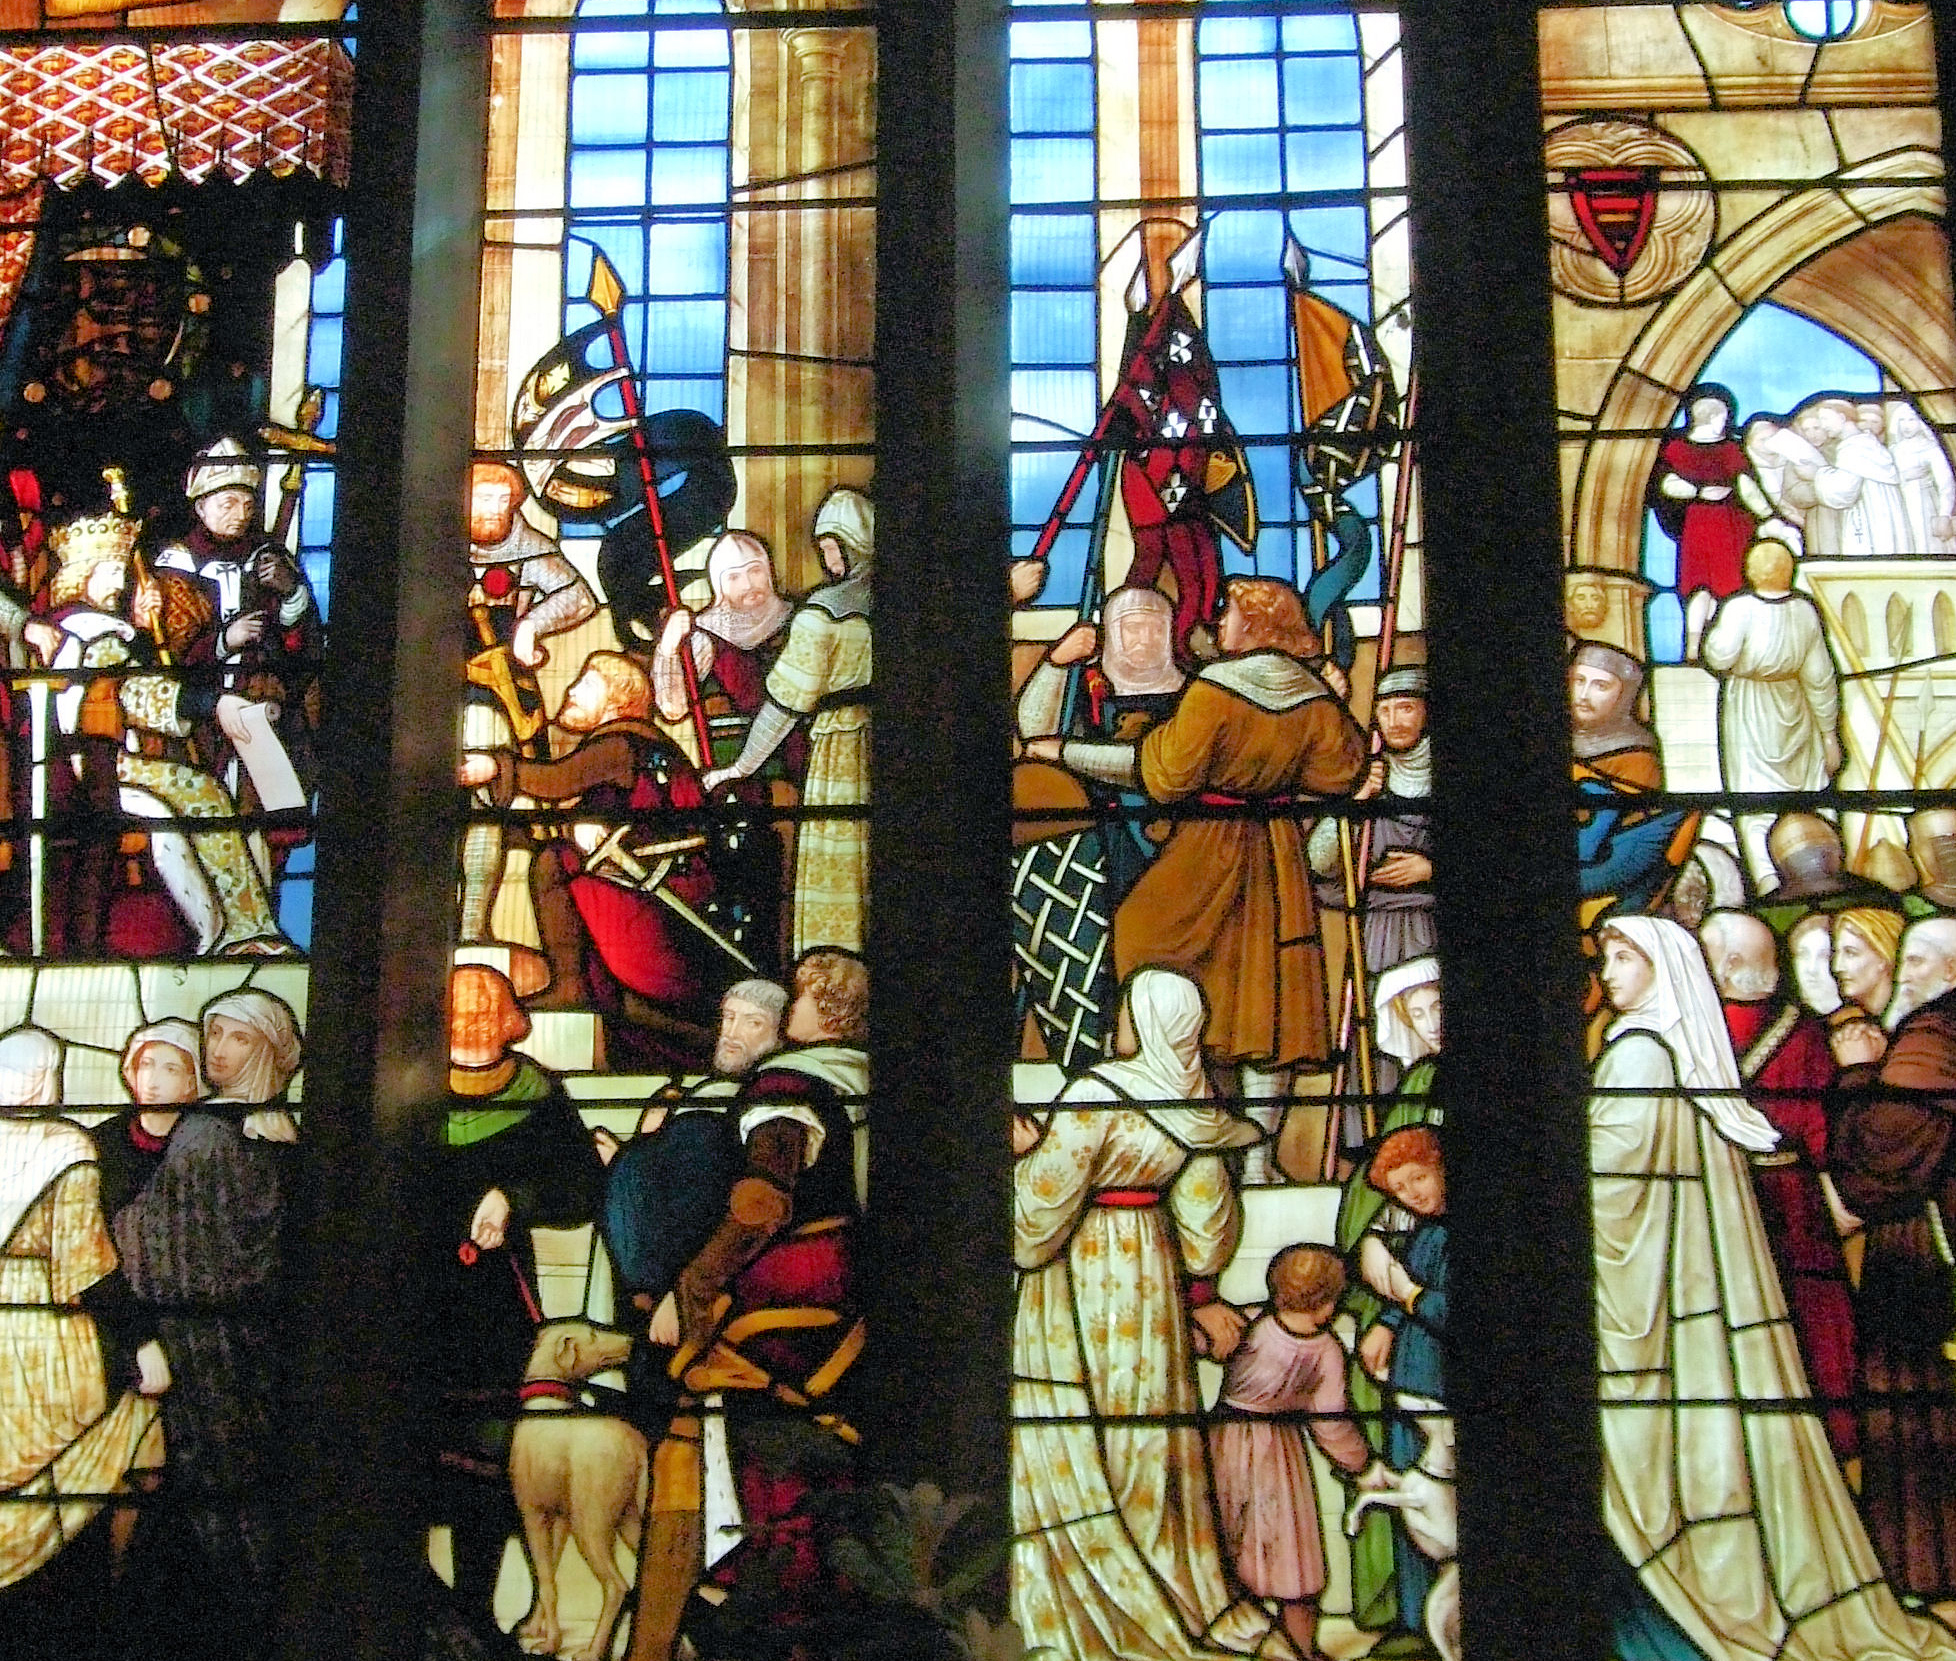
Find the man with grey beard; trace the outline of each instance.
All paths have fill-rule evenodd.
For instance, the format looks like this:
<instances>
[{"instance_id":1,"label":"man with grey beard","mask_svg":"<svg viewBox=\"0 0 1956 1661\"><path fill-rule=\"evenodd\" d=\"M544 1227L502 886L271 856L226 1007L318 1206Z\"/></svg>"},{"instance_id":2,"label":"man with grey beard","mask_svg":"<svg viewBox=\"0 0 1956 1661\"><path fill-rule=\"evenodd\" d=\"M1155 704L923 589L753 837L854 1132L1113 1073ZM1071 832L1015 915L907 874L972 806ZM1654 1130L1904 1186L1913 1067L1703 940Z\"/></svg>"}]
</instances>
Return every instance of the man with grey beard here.
<instances>
[{"instance_id":1,"label":"man with grey beard","mask_svg":"<svg viewBox=\"0 0 1956 1661\"><path fill-rule=\"evenodd\" d=\"M599 1225L615 1270L621 1321L626 1303L649 1312L671 1291L675 1275L707 1241L725 1212L728 1195L745 1162L737 1126L729 1110L747 1076L780 1047L787 992L777 983L753 978L736 983L723 997L713 1059L714 1072L673 1101L656 1101L643 1111L635 1138L622 1145L606 1131L597 1133L599 1153L609 1167Z\"/></svg>"},{"instance_id":2,"label":"man with grey beard","mask_svg":"<svg viewBox=\"0 0 1956 1661\"><path fill-rule=\"evenodd\" d=\"M1897 986L1887 1016L1887 1024L1895 1028L1908 1014L1956 988L1956 918L1932 917L1915 922L1904 934L1897 972Z\"/></svg>"},{"instance_id":3,"label":"man with grey beard","mask_svg":"<svg viewBox=\"0 0 1956 1661\"><path fill-rule=\"evenodd\" d=\"M1746 913L1715 909L1703 921L1698 936L1715 983L1747 1098L1779 1131L1781 1140L1773 1151L1751 1155L1755 1192L1809 1378L1824 1408L1830 1445L1844 1466L1858 1457L1858 1430L1853 1404L1856 1358L1851 1290L1825 1173L1828 1127L1821 1097L1835 1073L1824 1021L1779 991L1780 973L1776 939L1766 923Z\"/></svg>"}]
</instances>

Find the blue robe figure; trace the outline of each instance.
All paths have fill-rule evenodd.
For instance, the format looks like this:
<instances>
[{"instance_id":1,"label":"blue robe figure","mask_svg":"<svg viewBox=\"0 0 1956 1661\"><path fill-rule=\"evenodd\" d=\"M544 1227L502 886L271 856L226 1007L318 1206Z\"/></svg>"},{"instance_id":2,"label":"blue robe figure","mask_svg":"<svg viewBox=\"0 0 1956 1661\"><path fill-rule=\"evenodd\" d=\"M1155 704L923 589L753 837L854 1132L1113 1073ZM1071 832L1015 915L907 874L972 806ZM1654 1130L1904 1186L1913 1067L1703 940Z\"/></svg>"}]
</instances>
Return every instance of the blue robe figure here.
<instances>
[{"instance_id":1,"label":"blue robe figure","mask_svg":"<svg viewBox=\"0 0 1956 1661\"><path fill-rule=\"evenodd\" d=\"M1383 1312L1379 1320L1394 1333L1387 1381L1393 1396L1419 1396L1443 1402L1447 1399L1444 1354L1448 1302L1447 1225L1443 1216L1420 1221L1399 1256L1409 1276L1422 1288L1410 1311L1394 1305ZM1395 1564L1401 1626L1414 1633L1423 1630L1425 1604L1436 1575L1435 1565L1412 1544L1395 1516ZM1396 1414L1387 1424L1385 1458L1392 1469L1404 1471L1416 1464L1424 1446L1423 1435L1410 1419Z\"/></svg>"}]
</instances>

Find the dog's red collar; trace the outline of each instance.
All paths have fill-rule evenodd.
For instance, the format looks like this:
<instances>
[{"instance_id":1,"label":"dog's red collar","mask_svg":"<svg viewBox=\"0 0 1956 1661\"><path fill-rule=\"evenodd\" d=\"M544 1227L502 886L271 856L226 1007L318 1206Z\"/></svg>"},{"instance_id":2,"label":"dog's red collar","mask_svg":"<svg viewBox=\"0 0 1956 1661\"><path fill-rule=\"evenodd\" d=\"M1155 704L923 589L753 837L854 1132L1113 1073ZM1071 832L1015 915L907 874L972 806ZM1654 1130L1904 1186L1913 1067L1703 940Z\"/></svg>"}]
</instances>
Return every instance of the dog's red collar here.
<instances>
[{"instance_id":1,"label":"dog's red collar","mask_svg":"<svg viewBox=\"0 0 1956 1661\"><path fill-rule=\"evenodd\" d=\"M519 1392L519 1399L526 1403L538 1399L551 1399L568 1402L576 1398L572 1387L562 1380L541 1379L522 1383Z\"/></svg>"}]
</instances>

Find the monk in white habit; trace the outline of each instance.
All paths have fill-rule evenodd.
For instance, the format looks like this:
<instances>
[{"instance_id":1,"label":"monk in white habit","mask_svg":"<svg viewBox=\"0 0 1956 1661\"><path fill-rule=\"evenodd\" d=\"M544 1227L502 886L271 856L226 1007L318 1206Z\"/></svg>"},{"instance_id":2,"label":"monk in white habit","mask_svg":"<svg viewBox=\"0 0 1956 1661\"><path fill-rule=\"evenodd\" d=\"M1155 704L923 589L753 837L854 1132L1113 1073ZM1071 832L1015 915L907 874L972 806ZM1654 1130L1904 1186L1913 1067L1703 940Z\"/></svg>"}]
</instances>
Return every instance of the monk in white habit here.
<instances>
[{"instance_id":1,"label":"monk in white habit","mask_svg":"<svg viewBox=\"0 0 1956 1661\"><path fill-rule=\"evenodd\" d=\"M1956 553L1956 475L1941 439L1911 404L1897 400L1886 405L1886 440L1897 467L1910 528L1909 552L1941 558Z\"/></svg>"},{"instance_id":2,"label":"monk in white habit","mask_svg":"<svg viewBox=\"0 0 1956 1661\"><path fill-rule=\"evenodd\" d=\"M1616 1014L1597 1064L1589 1107L1606 1528L1635 1573L1634 1605L1621 1613L1617 1651L1631 1661L1759 1661L1956 1660L1956 1638L1938 1624L1905 1611L1888 1585L1830 1450L1809 1388L1752 1187L1748 1155L1773 1149L1778 1133L1746 1100L1716 991L1696 939L1669 920L1623 916L1603 929L1601 982Z\"/></svg>"},{"instance_id":3,"label":"monk in white habit","mask_svg":"<svg viewBox=\"0 0 1956 1661\"><path fill-rule=\"evenodd\" d=\"M1815 603L1793 589L1794 559L1778 541L1760 540L1748 550L1745 562L1746 590L1721 602L1702 645L1702 663L1720 678L1719 715L1720 754L1724 788L1736 792L1787 792L1824 789L1841 767L1839 685ZM1762 890L1778 881L1766 845L1772 822L1771 814L1741 814L1737 823L1750 875Z\"/></svg>"},{"instance_id":4,"label":"monk in white habit","mask_svg":"<svg viewBox=\"0 0 1956 1661\"><path fill-rule=\"evenodd\" d=\"M95 1145L84 1131L54 1114L60 1103L61 1049L51 1034L29 1026L0 1037L0 1502L0 1587L11 1586L43 1567L102 1509L105 1496L126 1489L131 1469L160 1467L164 1453L156 1398L171 1382L160 1345L148 1342L137 1355L138 1387L111 1391L96 1321L83 1306L84 1294L115 1272L118 1258L102 1213Z\"/></svg>"},{"instance_id":5,"label":"monk in white habit","mask_svg":"<svg viewBox=\"0 0 1956 1661\"><path fill-rule=\"evenodd\" d=\"M1241 1316L1215 1299L1214 1281L1237 1250L1243 1213L1223 1156L1258 1140L1257 1129L1210 1100L1200 1044L1206 1013L1199 988L1182 974L1143 968L1127 984L1121 1024L1124 1054L1073 1080L1051 1110L1014 1120L1015 1257L1020 1278L1013 1356L1013 1612L1029 1646L1075 1661L1226 1661L1229 1654L1292 1659L1295 1653L1260 1603L1234 1597L1225 1576L1200 1415L1195 1354L1240 1336Z\"/></svg>"}]
</instances>

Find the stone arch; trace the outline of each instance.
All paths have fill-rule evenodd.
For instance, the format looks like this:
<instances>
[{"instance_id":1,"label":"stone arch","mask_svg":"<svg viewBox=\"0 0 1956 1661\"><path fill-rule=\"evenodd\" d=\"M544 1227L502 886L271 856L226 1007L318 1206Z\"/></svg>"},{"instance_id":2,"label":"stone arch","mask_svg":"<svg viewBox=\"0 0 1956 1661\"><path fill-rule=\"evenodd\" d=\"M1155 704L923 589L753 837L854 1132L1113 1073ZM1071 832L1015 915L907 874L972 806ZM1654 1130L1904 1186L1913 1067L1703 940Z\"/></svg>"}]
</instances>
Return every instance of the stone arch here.
<instances>
[{"instance_id":1,"label":"stone arch","mask_svg":"<svg viewBox=\"0 0 1956 1661\"><path fill-rule=\"evenodd\" d=\"M1752 219L1717 246L1700 269L1652 313L1612 379L1578 466L1566 553L1584 565L1633 574L1638 570L1645 486L1664 430L1674 418L1679 398L1747 309L1822 255L1884 226L1908 217L1940 223L1945 212L1941 186L1941 157L1923 148L1908 148L1867 162L1811 187L1791 187L1779 204ZM1897 352L1872 352L1909 392L1947 389L1950 377L1932 375L1927 361L1895 361ZM1954 411L1931 407L1931 416L1947 420ZM1638 638L1623 644L1641 653Z\"/></svg>"}]
</instances>

